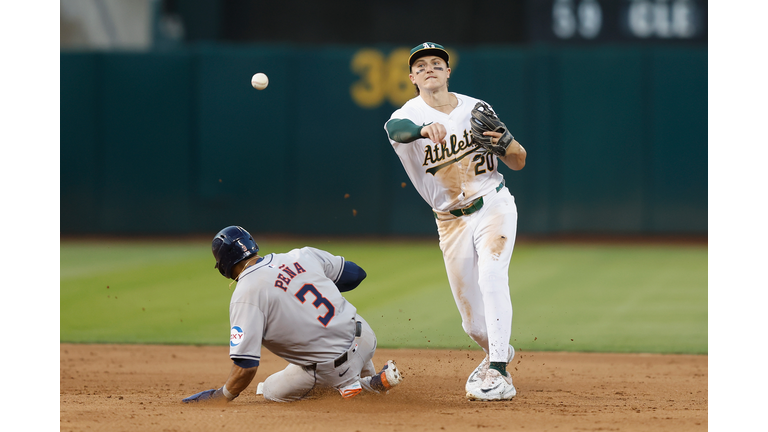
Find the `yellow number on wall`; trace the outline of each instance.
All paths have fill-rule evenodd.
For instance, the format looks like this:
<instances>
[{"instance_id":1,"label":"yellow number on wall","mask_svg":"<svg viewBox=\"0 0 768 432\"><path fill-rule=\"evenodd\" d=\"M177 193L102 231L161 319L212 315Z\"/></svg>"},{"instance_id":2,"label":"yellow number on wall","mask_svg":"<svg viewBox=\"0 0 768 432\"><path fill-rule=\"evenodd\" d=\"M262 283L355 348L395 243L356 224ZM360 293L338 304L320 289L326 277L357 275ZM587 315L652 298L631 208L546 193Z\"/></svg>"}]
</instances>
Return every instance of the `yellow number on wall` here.
<instances>
[{"instance_id":1,"label":"yellow number on wall","mask_svg":"<svg viewBox=\"0 0 768 432\"><path fill-rule=\"evenodd\" d=\"M361 78L352 84L350 91L353 100L361 107L369 109L379 107L386 99L395 107L401 106L416 95L414 86L411 82L409 76L408 58L410 54L410 50L406 48L397 48L391 52L387 58L379 50L371 49L362 49L353 56L350 69ZM458 58L455 52L448 50L451 60L451 68L453 71L458 62Z\"/></svg>"},{"instance_id":2,"label":"yellow number on wall","mask_svg":"<svg viewBox=\"0 0 768 432\"><path fill-rule=\"evenodd\" d=\"M352 98L359 106L366 108L374 108L380 105L384 97L385 90L383 85L384 79L384 56L380 51L371 49L364 49L357 52L353 57L351 65L351 70L362 78L353 84L350 90Z\"/></svg>"}]
</instances>

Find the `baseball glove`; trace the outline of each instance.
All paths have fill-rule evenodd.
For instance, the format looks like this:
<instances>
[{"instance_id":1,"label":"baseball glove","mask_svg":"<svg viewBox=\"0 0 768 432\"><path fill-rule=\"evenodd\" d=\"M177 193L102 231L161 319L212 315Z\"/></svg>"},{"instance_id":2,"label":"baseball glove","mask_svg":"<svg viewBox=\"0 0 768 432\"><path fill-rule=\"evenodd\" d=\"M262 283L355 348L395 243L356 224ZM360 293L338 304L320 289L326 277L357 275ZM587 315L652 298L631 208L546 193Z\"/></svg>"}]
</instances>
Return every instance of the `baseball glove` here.
<instances>
[{"instance_id":1,"label":"baseball glove","mask_svg":"<svg viewBox=\"0 0 768 432\"><path fill-rule=\"evenodd\" d=\"M495 154L500 157L505 156L507 149L514 139L504 123L500 120L489 104L479 101L471 111L471 130L474 144L483 147L486 152ZM502 134L497 143L493 144L491 136L483 135L483 132L497 132Z\"/></svg>"}]
</instances>

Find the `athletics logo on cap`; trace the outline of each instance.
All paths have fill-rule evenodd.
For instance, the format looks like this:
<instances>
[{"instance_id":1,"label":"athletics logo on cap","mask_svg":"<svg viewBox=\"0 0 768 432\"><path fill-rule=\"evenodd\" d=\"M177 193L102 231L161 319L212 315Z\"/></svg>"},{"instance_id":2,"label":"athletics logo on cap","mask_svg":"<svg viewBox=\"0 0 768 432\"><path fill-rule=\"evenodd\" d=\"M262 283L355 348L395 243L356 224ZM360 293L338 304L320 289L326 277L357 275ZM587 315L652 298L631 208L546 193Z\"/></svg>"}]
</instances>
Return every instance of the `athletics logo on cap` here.
<instances>
[{"instance_id":1,"label":"athletics logo on cap","mask_svg":"<svg viewBox=\"0 0 768 432\"><path fill-rule=\"evenodd\" d=\"M448 65L449 61L449 56L446 50L442 45L430 42L425 42L411 49L409 59L409 66L412 66L415 61L419 58L428 55L433 55L442 58Z\"/></svg>"},{"instance_id":2,"label":"athletics logo on cap","mask_svg":"<svg viewBox=\"0 0 768 432\"><path fill-rule=\"evenodd\" d=\"M242 340L243 340L244 334L243 330L238 326L234 326L231 328L230 345L233 347L239 345Z\"/></svg>"}]
</instances>

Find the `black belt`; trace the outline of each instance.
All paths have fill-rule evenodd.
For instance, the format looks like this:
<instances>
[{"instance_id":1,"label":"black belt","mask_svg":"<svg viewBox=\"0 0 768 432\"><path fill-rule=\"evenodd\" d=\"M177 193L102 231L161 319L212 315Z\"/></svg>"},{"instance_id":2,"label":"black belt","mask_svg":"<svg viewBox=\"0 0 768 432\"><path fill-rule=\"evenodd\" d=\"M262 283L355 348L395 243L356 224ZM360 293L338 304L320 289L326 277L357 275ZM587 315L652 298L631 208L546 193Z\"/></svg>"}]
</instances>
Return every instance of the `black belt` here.
<instances>
[{"instance_id":1,"label":"black belt","mask_svg":"<svg viewBox=\"0 0 768 432\"><path fill-rule=\"evenodd\" d=\"M448 212L453 215L458 217L471 214L481 209L484 204L483 197L481 196L473 201L470 205L461 209L456 209ZM500 189L504 187L505 183L505 179L503 179L496 189L496 192L500 191ZM439 216L435 213L436 220Z\"/></svg>"},{"instance_id":2,"label":"black belt","mask_svg":"<svg viewBox=\"0 0 768 432\"><path fill-rule=\"evenodd\" d=\"M346 351L345 353L334 361L334 367L337 368L343 364L348 360L348 355Z\"/></svg>"},{"instance_id":3,"label":"black belt","mask_svg":"<svg viewBox=\"0 0 768 432\"><path fill-rule=\"evenodd\" d=\"M337 368L343 364L348 360L348 351L345 351L343 354L334 361L334 367ZM362 323L358 320L356 323L355 333L355 337L360 337L362 333Z\"/></svg>"}]
</instances>

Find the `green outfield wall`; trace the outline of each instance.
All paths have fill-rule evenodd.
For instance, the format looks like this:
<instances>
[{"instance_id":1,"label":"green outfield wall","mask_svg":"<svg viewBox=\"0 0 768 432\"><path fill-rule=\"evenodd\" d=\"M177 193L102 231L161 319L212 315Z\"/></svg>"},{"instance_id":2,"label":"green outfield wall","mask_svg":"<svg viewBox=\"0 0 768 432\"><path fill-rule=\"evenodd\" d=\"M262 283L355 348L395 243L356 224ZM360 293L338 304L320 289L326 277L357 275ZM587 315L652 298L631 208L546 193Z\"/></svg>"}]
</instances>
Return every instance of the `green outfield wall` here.
<instances>
[{"instance_id":1,"label":"green outfield wall","mask_svg":"<svg viewBox=\"0 0 768 432\"><path fill-rule=\"evenodd\" d=\"M61 234L178 234L214 232L229 224L241 224L257 232L312 234L432 235L436 231L430 209L413 189L382 128L392 111L414 95L405 61L409 49L395 46L251 46L198 45L168 52L130 53L60 53ZM707 47L626 46L563 47L535 46L457 46L452 53L450 90L489 101L528 151L528 164L520 173L501 168L518 205L520 233L707 234ZM270 77L269 87L261 92L250 87L250 76L261 71Z\"/></svg>"}]
</instances>

